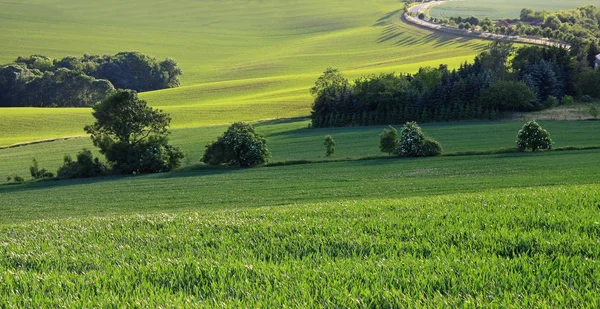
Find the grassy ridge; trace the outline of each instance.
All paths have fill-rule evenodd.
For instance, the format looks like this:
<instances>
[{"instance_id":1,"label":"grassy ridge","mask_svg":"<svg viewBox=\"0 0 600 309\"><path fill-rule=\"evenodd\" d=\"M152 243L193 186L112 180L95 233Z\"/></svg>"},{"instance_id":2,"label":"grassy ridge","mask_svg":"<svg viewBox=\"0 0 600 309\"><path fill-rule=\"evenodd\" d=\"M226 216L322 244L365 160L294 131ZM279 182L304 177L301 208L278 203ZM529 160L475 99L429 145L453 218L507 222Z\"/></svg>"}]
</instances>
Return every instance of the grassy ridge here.
<instances>
[{"instance_id":1,"label":"grassy ridge","mask_svg":"<svg viewBox=\"0 0 600 309\"><path fill-rule=\"evenodd\" d=\"M453 67L473 58L488 42L437 35L399 22L398 14L403 4L394 0L372 1L335 1L325 2L313 0L290 3L285 1L200 1L184 0L168 2L150 0L141 5L136 1L103 0L83 3L75 0L38 0L23 2L0 0L0 39L4 44L0 52L0 63L12 61L19 55L42 54L54 57L70 55L113 53L125 50L137 50L162 58L169 56L178 60L185 73L182 82L184 87L148 93L141 95L152 105L172 113L174 127L185 128L280 117L307 115L311 104L308 88L327 66L339 67L351 77L380 72L414 72L421 66L446 63ZM21 111L6 108L0 114L1 145L47 138L75 135L90 117L80 110L74 118L69 109L31 110ZM24 118L30 120L27 127L15 129Z\"/></svg>"},{"instance_id":2,"label":"grassy ridge","mask_svg":"<svg viewBox=\"0 0 600 309\"><path fill-rule=\"evenodd\" d=\"M598 184L598 175L600 168L597 163L600 150L585 150L542 153L538 154L525 153L410 159L387 158L383 159L283 166L252 169L203 169L143 176L105 178L67 181L51 181L25 185L0 186L0 223L16 222L47 218L79 217L160 212L193 211L204 209L237 208L283 205L321 201L354 200L377 198L393 198L481 191L493 188L527 187L549 185L584 184Z\"/></svg>"},{"instance_id":3,"label":"grassy ridge","mask_svg":"<svg viewBox=\"0 0 600 309\"><path fill-rule=\"evenodd\" d=\"M175 307L350 307L538 307L595 307L600 292L597 265L600 254L597 239L600 234L598 207L600 193L597 185L589 186L565 186L502 190L470 194L396 200L383 199L325 203L247 210L213 211L184 214L166 214L42 221L1 227L0 233L0 307L104 307L108 306Z\"/></svg>"},{"instance_id":4,"label":"grassy ridge","mask_svg":"<svg viewBox=\"0 0 600 309\"><path fill-rule=\"evenodd\" d=\"M572 0L568 1L558 0L528 0L526 1L512 0L497 1L493 0L464 0L459 2L450 1L434 7L430 11L430 15L434 17L440 17L444 18L460 16L465 17L473 16L482 17L489 17L493 19L510 18L518 18L522 8L529 8L537 10L548 10L552 11L566 9L571 9L585 5L598 5L598 0Z\"/></svg>"},{"instance_id":5,"label":"grassy ridge","mask_svg":"<svg viewBox=\"0 0 600 309\"><path fill-rule=\"evenodd\" d=\"M385 155L378 150L378 135L385 128L381 126L367 127L312 129L306 129L309 121L304 120L262 122L255 125L258 131L268 138L268 146L272 153L272 162L300 160L325 160L323 141L325 135L331 134L337 142L336 153L331 159L356 158ZM474 151L486 151L514 147L517 131L522 127L523 121L509 121L492 123L480 122L426 124L422 127L426 134L433 136L441 143L446 153ZM95 149L88 138L77 139L32 145L9 149L0 149L0 161L11 163L0 165L0 183L5 182L5 177L15 175L28 176L28 171L32 158L36 158L42 167L55 171L61 163L65 154L74 155L83 148ZM554 147L575 147L600 146L600 136L589 133L600 131L600 122L588 121L541 121L541 125L549 130L555 143ZM213 141L226 130L226 126L209 126L198 128L174 129L171 140L174 145L181 147L187 156L184 165L198 164L207 143Z\"/></svg>"}]
</instances>

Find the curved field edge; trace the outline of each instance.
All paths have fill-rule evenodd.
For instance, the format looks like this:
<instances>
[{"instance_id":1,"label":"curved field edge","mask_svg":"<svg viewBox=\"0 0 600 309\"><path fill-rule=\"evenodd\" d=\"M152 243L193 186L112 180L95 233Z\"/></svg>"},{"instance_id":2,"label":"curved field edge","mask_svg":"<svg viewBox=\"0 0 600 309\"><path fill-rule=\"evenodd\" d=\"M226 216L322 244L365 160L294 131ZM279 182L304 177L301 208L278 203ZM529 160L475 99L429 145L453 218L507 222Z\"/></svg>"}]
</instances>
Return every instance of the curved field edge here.
<instances>
[{"instance_id":1,"label":"curved field edge","mask_svg":"<svg viewBox=\"0 0 600 309\"><path fill-rule=\"evenodd\" d=\"M321 307L325 306L356 307L464 306L509 307L595 307L600 287L598 272L600 224L600 192L597 185L581 186L556 186L502 190L421 198L397 199L361 199L312 204L296 204L283 207L200 212L39 221L0 227L0 305L10 307L50 307L55 306L92 307L115 306L181 307L190 306L217 307Z\"/></svg>"}]
</instances>

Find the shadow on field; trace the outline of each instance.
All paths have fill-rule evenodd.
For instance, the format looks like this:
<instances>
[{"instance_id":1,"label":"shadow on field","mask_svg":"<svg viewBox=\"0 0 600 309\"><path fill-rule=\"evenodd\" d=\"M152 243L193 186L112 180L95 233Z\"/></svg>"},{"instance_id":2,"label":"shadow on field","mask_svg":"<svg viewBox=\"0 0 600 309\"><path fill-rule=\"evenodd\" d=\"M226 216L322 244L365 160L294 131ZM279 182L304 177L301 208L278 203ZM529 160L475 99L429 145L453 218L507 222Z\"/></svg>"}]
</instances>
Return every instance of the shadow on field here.
<instances>
[{"instance_id":1,"label":"shadow on field","mask_svg":"<svg viewBox=\"0 0 600 309\"><path fill-rule=\"evenodd\" d=\"M0 185L0 195L7 193L24 192L50 189L64 187L68 187L86 185L103 184L118 185L119 182L128 181L139 178L148 179L164 179L190 177L206 175L206 176L229 173L241 171L245 169L231 168L223 166L209 166L202 164L197 165L189 166L175 171L162 173L135 175L122 175L98 177L91 178L71 179L60 180L56 179L20 184L8 184Z\"/></svg>"}]
</instances>

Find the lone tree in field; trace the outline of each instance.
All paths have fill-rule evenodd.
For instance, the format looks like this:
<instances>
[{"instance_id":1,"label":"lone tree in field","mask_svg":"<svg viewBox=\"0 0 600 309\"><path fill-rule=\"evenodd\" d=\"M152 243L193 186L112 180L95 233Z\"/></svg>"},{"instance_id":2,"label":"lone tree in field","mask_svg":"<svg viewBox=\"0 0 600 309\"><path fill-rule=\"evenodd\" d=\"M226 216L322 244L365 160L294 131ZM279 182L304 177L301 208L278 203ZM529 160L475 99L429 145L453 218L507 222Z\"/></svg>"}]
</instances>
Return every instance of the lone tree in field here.
<instances>
[{"instance_id":1,"label":"lone tree in field","mask_svg":"<svg viewBox=\"0 0 600 309\"><path fill-rule=\"evenodd\" d=\"M171 119L168 114L164 113L160 110L156 110L148 106L145 101L138 99L137 92L130 90L119 90L98 104L93 107L93 115L96 119L96 123L85 127L85 131L90 134L94 144L106 158L117 173L129 174L136 173L152 173L169 171L179 166L183 155L179 149L168 144L168 129Z\"/></svg>"},{"instance_id":2,"label":"lone tree in field","mask_svg":"<svg viewBox=\"0 0 600 309\"><path fill-rule=\"evenodd\" d=\"M270 153L266 145L266 139L261 135L256 132L252 125L242 122L238 122L231 125L224 134L211 144L206 145L206 150L202 160L205 164L216 165L225 164L231 166L240 167L244 168L258 166L267 163L270 157Z\"/></svg>"},{"instance_id":3,"label":"lone tree in field","mask_svg":"<svg viewBox=\"0 0 600 309\"><path fill-rule=\"evenodd\" d=\"M335 153L335 148L336 144L333 138L329 135L328 134L325 138L324 144L326 148L326 156L329 157Z\"/></svg>"},{"instance_id":4,"label":"lone tree in field","mask_svg":"<svg viewBox=\"0 0 600 309\"><path fill-rule=\"evenodd\" d=\"M404 157L416 157L437 156L442 153L442 148L440 144L432 138L425 136L416 122L407 122L403 127L401 131L398 147L396 148L395 153Z\"/></svg>"},{"instance_id":5,"label":"lone tree in field","mask_svg":"<svg viewBox=\"0 0 600 309\"><path fill-rule=\"evenodd\" d=\"M380 137L380 148L381 152L383 152L387 153L391 156L391 153L395 151L395 150L398 145L398 132L394 127L390 126L382 132L379 137Z\"/></svg>"},{"instance_id":6,"label":"lone tree in field","mask_svg":"<svg viewBox=\"0 0 600 309\"><path fill-rule=\"evenodd\" d=\"M548 132L544 129L535 121L531 121L526 123L518 133L517 138L517 147L519 151L524 151L527 149L531 149L532 152L536 152L538 150L551 149L553 143Z\"/></svg>"}]
</instances>

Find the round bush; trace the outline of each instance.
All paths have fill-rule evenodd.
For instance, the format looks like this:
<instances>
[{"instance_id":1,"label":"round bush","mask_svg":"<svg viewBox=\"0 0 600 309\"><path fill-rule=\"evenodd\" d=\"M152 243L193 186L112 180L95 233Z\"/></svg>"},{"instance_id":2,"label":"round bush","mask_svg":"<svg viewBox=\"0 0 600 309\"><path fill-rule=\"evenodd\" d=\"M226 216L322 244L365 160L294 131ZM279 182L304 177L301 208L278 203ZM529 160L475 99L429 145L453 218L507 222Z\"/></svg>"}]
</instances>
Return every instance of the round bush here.
<instances>
[{"instance_id":1,"label":"round bush","mask_svg":"<svg viewBox=\"0 0 600 309\"><path fill-rule=\"evenodd\" d=\"M266 139L261 135L256 133L252 125L240 122L231 125L225 133L216 141L206 146L206 150L202 160L205 164L216 165L225 164L230 166L243 167L252 167L262 165L268 162L270 157L270 153L266 146Z\"/></svg>"},{"instance_id":2,"label":"round bush","mask_svg":"<svg viewBox=\"0 0 600 309\"><path fill-rule=\"evenodd\" d=\"M518 133L517 138L516 144L519 151L524 151L529 148L532 152L536 152L538 150L550 150L552 146L552 141L548 132L544 129L535 121L531 121L526 123Z\"/></svg>"}]
</instances>

